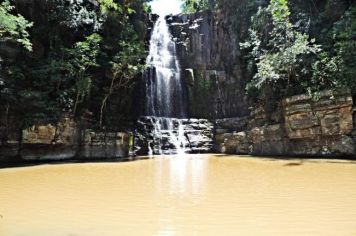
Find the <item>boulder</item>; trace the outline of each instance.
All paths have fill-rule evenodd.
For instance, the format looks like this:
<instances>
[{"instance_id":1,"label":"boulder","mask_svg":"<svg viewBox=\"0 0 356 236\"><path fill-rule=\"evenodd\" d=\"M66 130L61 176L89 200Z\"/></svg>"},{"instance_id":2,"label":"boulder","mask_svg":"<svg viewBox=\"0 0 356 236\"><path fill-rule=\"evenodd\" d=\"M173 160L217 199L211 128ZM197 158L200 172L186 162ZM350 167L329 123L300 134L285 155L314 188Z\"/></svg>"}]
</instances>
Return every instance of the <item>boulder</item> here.
<instances>
[{"instance_id":1,"label":"boulder","mask_svg":"<svg viewBox=\"0 0 356 236\"><path fill-rule=\"evenodd\" d=\"M224 142L224 146L225 148L224 153L231 154L249 154L250 150L250 143L247 137L247 133L245 132L237 132L239 133L234 133L226 138Z\"/></svg>"}]
</instances>

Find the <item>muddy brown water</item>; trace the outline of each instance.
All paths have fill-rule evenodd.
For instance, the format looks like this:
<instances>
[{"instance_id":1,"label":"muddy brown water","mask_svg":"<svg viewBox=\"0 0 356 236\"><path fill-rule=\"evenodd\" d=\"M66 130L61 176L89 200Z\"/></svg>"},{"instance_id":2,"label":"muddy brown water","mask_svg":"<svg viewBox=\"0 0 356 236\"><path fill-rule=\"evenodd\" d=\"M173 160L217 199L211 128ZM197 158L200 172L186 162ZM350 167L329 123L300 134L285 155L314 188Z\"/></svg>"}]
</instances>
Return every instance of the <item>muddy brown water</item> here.
<instances>
[{"instance_id":1,"label":"muddy brown water","mask_svg":"<svg viewBox=\"0 0 356 236\"><path fill-rule=\"evenodd\" d=\"M152 159L121 163L100 163L53 165L5 169L0 170L0 236L27 235L43 236L106 235L330 235L356 235L356 162L331 160L313 160L301 162L297 160L280 160L233 156L201 155L187 155L183 157L159 157Z\"/></svg>"}]
</instances>

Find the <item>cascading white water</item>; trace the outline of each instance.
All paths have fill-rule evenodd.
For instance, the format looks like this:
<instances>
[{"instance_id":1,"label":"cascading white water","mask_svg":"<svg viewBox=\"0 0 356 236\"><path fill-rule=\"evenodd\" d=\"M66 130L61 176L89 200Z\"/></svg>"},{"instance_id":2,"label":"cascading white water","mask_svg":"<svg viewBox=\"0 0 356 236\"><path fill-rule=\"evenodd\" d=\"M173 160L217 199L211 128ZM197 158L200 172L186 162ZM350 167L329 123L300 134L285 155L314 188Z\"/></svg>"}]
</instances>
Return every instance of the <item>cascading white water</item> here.
<instances>
[{"instance_id":1,"label":"cascading white water","mask_svg":"<svg viewBox=\"0 0 356 236\"><path fill-rule=\"evenodd\" d=\"M154 122L152 118L154 142L147 145L159 145L155 150L159 150L157 154L167 153L167 149L163 153L161 141L164 138L169 137L171 143L174 147L168 150L169 154L177 153L180 154L184 153L186 140L184 134L184 130L182 122L178 122L178 127L174 123L175 118L185 118L186 114L184 106L183 89L181 78L181 74L179 62L176 55L176 45L172 38L166 20L161 16L155 23L151 37L150 44L149 54L147 58L146 83L146 115L155 117ZM151 153L154 148L149 147Z\"/></svg>"},{"instance_id":2,"label":"cascading white water","mask_svg":"<svg viewBox=\"0 0 356 236\"><path fill-rule=\"evenodd\" d=\"M186 114L184 110L183 93L181 78L180 74L181 74L179 62L176 55L176 44L172 39L172 35L170 34L168 25L164 17L160 17L155 24L153 30L150 42L149 54L147 58L146 89L146 113L148 116L167 117L185 118Z\"/></svg>"}]
</instances>

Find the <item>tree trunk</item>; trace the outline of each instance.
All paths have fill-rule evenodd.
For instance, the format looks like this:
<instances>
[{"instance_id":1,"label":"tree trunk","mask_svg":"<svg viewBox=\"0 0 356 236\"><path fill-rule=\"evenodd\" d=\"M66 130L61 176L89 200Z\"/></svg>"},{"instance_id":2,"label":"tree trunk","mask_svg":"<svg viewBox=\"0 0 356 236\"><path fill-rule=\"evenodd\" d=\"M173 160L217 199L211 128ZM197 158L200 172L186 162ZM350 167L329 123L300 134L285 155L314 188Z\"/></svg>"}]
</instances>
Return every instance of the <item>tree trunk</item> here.
<instances>
[{"instance_id":1,"label":"tree trunk","mask_svg":"<svg viewBox=\"0 0 356 236\"><path fill-rule=\"evenodd\" d=\"M79 102L80 93L78 89L76 99L73 111L73 115L75 116L77 110L77 106Z\"/></svg>"},{"instance_id":2,"label":"tree trunk","mask_svg":"<svg viewBox=\"0 0 356 236\"><path fill-rule=\"evenodd\" d=\"M20 127L18 131L19 132L18 135L18 146L17 157L20 158L21 158L21 154L23 147L23 133L24 127L24 123L22 120Z\"/></svg>"},{"instance_id":3,"label":"tree trunk","mask_svg":"<svg viewBox=\"0 0 356 236\"><path fill-rule=\"evenodd\" d=\"M117 74L114 73L111 81L110 87L108 92L104 98L102 102L100 116L100 128L102 128L103 124L104 109L105 109L107 102L113 91L113 89L117 75Z\"/></svg>"},{"instance_id":4,"label":"tree trunk","mask_svg":"<svg viewBox=\"0 0 356 236\"><path fill-rule=\"evenodd\" d=\"M106 103L110 95L106 95L102 102L100 116L100 127L101 129L103 125L103 121L104 109L106 105Z\"/></svg>"},{"instance_id":5,"label":"tree trunk","mask_svg":"<svg viewBox=\"0 0 356 236\"><path fill-rule=\"evenodd\" d=\"M10 107L9 103L7 103L5 111L5 134L3 135L2 140L1 139L3 145L7 143L9 134L9 113Z\"/></svg>"}]
</instances>

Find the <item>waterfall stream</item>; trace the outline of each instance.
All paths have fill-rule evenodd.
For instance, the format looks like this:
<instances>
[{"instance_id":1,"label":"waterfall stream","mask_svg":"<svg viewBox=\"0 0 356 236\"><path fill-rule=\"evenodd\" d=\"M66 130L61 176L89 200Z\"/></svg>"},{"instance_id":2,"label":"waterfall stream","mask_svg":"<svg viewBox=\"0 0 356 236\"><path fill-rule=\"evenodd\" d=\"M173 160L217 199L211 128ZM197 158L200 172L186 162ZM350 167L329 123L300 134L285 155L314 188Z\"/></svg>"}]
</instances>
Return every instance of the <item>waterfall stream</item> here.
<instances>
[{"instance_id":1,"label":"waterfall stream","mask_svg":"<svg viewBox=\"0 0 356 236\"><path fill-rule=\"evenodd\" d=\"M176 55L176 45L172 38L172 36L169 31L169 28L164 17L160 17L155 24L153 30L151 37L150 44L149 54L146 62L147 66L146 77L146 116L186 118L186 114L184 106L183 95L183 88L181 78L181 72L179 62Z\"/></svg>"},{"instance_id":2,"label":"waterfall stream","mask_svg":"<svg viewBox=\"0 0 356 236\"><path fill-rule=\"evenodd\" d=\"M207 120L201 119L187 119L185 96L185 87L181 77L181 70L176 51L176 44L173 40L167 23L164 17L160 17L156 22L152 31L150 43L149 54L147 58L147 65L144 78L146 97L145 115L137 121L135 139L137 151L140 155L163 155L176 154L180 155L187 152L194 153L208 152L212 150L213 144L213 124Z\"/></svg>"},{"instance_id":3,"label":"waterfall stream","mask_svg":"<svg viewBox=\"0 0 356 236\"><path fill-rule=\"evenodd\" d=\"M176 45L171 36L168 25L164 17L160 17L156 22L153 29L150 42L149 54L146 61L147 65L145 76L146 90L146 116L155 119L147 119L152 121L152 135L153 140L148 143L149 154L180 154L184 153L187 140L184 135L184 128L182 122L173 118L185 118L186 116L183 95L183 87L181 79L181 72L179 62L176 55ZM163 142L167 142L167 138L171 146L162 151Z\"/></svg>"}]
</instances>

